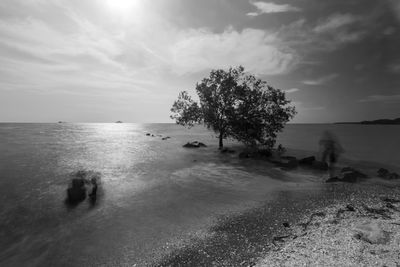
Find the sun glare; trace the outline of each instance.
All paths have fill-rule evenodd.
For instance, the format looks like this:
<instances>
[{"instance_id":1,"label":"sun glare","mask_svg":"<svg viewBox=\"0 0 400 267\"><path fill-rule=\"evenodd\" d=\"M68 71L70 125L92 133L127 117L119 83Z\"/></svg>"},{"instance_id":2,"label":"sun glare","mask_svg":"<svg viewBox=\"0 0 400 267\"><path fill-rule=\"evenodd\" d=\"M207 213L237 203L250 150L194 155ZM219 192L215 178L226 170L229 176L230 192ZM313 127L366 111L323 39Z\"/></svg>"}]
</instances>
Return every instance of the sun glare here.
<instances>
[{"instance_id":1,"label":"sun glare","mask_svg":"<svg viewBox=\"0 0 400 267\"><path fill-rule=\"evenodd\" d=\"M126 12L136 7L137 7L139 0L106 0L108 7L114 10L122 12Z\"/></svg>"}]
</instances>

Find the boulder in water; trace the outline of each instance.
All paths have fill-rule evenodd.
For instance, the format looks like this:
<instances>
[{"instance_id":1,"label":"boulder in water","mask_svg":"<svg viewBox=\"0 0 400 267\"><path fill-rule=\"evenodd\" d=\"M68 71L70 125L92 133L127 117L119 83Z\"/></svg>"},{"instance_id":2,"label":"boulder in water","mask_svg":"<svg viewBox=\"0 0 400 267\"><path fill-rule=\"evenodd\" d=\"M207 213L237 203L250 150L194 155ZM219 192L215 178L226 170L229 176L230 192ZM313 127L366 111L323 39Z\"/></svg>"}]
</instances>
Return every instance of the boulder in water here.
<instances>
[{"instance_id":1,"label":"boulder in water","mask_svg":"<svg viewBox=\"0 0 400 267\"><path fill-rule=\"evenodd\" d=\"M192 142L188 142L187 144L183 145L183 147L188 148L196 148L205 147L207 146L203 143L196 141Z\"/></svg>"},{"instance_id":2,"label":"boulder in water","mask_svg":"<svg viewBox=\"0 0 400 267\"><path fill-rule=\"evenodd\" d=\"M236 152L237 151L228 148L224 148L219 152L224 153L232 154Z\"/></svg>"},{"instance_id":3,"label":"boulder in water","mask_svg":"<svg viewBox=\"0 0 400 267\"><path fill-rule=\"evenodd\" d=\"M86 197L86 193L85 180L82 178L74 178L72 181L72 187L68 188L67 191L67 197L68 202L73 204L76 203L83 201Z\"/></svg>"},{"instance_id":4,"label":"boulder in water","mask_svg":"<svg viewBox=\"0 0 400 267\"><path fill-rule=\"evenodd\" d=\"M311 157L307 157L299 160L299 164L302 165L312 165L312 163L316 160L315 156L309 156Z\"/></svg>"}]
</instances>

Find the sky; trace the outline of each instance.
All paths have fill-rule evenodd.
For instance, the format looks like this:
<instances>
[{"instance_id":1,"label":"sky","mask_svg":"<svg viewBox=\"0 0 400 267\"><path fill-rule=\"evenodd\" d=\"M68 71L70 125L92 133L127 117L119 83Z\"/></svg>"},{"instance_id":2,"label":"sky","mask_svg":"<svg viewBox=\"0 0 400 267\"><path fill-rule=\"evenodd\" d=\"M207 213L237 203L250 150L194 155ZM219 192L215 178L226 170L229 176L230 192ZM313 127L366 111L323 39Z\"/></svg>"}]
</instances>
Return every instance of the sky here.
<instances>
[{"instance_id":1,"label":"sky","mask_svg":"<svg viewBox=\"0 0 400 267\"><path fill-rule=\"evenodd\" d=\"M269 85L286 91L286 95L296 107L298 113L292 123L324 123L400 117L400 0L279 0L269 1L247 0L18 0L0 0L0 122L112 122L117 121L145 123L158 122L173 122L169 117L171 107L179 92L185 89L195 96L195 85L213 69L242 65L249 72L266 81Z\"/></svg>"}]
</instances>

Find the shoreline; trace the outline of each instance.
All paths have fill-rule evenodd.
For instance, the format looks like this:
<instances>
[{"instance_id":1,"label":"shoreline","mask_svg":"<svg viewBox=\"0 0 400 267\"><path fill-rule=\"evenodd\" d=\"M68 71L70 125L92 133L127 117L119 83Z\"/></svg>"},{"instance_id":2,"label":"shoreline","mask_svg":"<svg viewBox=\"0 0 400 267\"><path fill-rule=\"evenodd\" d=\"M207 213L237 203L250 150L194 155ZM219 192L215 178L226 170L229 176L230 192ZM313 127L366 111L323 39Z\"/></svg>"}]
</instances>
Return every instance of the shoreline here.
<instances>
[{"instance_id":1,"label":"shoreline","mask_svg":"<svg viewBox=\"0 0 400 267\"><path fill-rule=\"evenodd\" d=\"M267 201L255 207L238 214L233 214L219 218L215 224L209 230L207 235L202 238L193 238L180 247L154 261L151 266L253 266L257 265L262 266L276 247L276 239L283 236L287 236L296 226L317 211L323 211L352 203L373 203L382 195L392 196L400 193L400 183L396 181L387 181L377 178L376 171L381 167L393 168L394 166L375 163L358 162L343 158L337 168L348 166L355 166L355 168L367 173L371 178L365 181L356 183L326 183L324 178L327 174L322 171L317 172L321 177L320 183L305 183L300 180L298 186L282 190L275 194L272 201ZM316 155L316 153L288 149L286 154L298 157ZM287 171L295 174L303 172L316 173L311 170L304 169L299 171ZM397 167L392 171L398 171ZM265 266L270 266L268 262Z\"/></svg>"}]
</instances>

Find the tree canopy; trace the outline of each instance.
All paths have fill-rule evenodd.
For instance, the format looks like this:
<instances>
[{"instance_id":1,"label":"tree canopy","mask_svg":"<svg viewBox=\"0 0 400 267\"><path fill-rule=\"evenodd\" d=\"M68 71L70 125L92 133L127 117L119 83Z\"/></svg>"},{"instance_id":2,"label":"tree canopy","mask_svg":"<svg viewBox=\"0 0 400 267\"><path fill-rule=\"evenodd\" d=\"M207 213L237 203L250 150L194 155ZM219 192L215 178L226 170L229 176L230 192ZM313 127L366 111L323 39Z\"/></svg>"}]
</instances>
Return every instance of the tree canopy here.
<instances>
[{"instance_id":1,"label":"tree canopy","mask_svg":"<svg viewBox=\"0 0 400 267\"><path fill-rule=\"evenodd\" d=\"M291 101L286 99L285 94L282 90L276 89L270 86L264 81L258 79L253 75L246 73L243 67L241 66L234 68L230 68L226 71L221 69L211 71L209 77L204 78L201 82L196 84L196 91L200 102L194 101L185 90L180 92L178 98L174 103L171 109L172 114L170 118L175 119L176 123L184 126L191 127L196 124L204 124L208 129L212 129L219 136L219 147L223 148L223 139L230 137L251 146L262 145L272 149L278 132L282 130L284 126L296 113L295 108L289 105Z\"/></svg>"}]
</instances>

